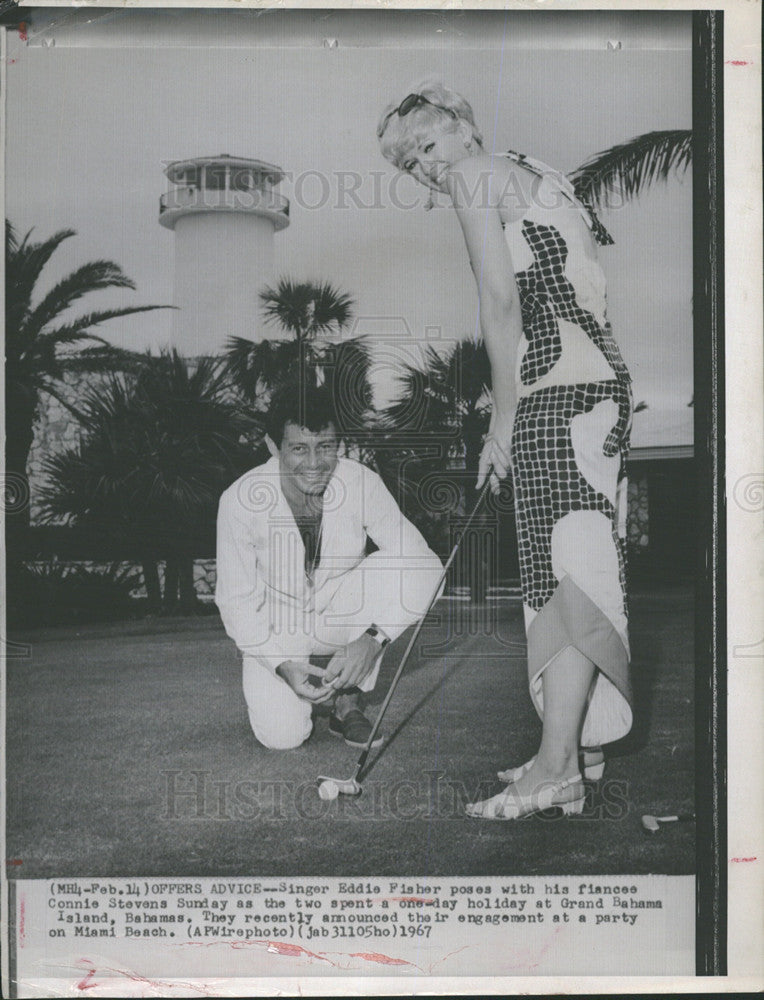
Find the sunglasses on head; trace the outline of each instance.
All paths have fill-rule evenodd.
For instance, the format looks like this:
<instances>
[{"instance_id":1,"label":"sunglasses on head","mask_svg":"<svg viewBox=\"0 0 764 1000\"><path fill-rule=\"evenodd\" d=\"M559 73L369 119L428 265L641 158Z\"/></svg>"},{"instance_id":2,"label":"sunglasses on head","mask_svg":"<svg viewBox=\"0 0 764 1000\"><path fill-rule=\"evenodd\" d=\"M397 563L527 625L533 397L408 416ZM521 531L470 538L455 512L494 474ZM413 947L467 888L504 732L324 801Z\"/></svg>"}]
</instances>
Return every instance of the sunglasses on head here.
<instances>
[{"instance_id":1,"label":"sunglasses on head","mask_svg":"<svg viewBox=\"0 0 764 1000\"><path fill-rule=\"evenodd\" d=\"M436 104L420 94L410 94L403 99L398 107L390 111L386 116L379 130L379 137L383 134L391 117L397 114L401 118L406 116L412 111L425 105L430 106L447 113L455 118L456 116L452 109Z\"/></svg>"}]
</instances>

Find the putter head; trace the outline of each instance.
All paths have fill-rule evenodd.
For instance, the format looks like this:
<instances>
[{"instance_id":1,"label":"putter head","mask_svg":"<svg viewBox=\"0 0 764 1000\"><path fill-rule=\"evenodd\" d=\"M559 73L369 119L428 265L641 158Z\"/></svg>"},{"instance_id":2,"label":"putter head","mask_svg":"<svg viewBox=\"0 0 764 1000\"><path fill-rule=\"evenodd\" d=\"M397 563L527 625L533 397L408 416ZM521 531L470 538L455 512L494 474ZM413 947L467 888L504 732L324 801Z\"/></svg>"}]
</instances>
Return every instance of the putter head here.
<instances>
[{"instance_id":1,"label":"putter head","mask_svg":"<svg viewBox=\"0 0 764 1000\"><path fill-rule=\"evenodd\" d=\"M356 796L362 794L362 787L359 782L354 779L339 779L326 776L318 776L317 781L319 786L325 783L329 783L333 785L337 788L338 794Z\"/></svg>"},{"instance_id":2,"label":"putter head","mask_svg":"<svg viewBox=\"0 0 764 1000\"><path fill-rule=\"evenodd\" d=\"M644 815L642 818L642 824L644 831L651 833L659 832L659 823L657 817L650 815Z\"/></svg>"}]
</instances>

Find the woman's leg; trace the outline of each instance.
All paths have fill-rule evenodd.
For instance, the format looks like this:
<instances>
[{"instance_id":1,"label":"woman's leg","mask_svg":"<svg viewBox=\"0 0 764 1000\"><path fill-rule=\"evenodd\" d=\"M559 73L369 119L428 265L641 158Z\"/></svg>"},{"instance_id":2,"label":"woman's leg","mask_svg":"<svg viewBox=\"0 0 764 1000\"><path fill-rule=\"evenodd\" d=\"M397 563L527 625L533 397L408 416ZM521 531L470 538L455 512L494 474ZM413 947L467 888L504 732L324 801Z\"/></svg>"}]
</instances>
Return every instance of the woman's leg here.
<instances>
[{"instance_id":1,"label":"woman's leg","mask_svg":"<svg viewBox=\"0 0 764 1000\"><path fill-rule=\"evenodd\" d=\"M554 798L554 805L581 800L584 794L583 784L580 780L578 757L580 735L596 668L593 662L573 646L567 646L547 665L542 674L544 713L541 745L532 766L504 791L488 800L472 804L469 809L470 815L491 817L516 813L519 808L522 812L534 811L534 804L540 792L562 782L569 782ZM570 782L578 776L579 780Z\"/></svg>"},{"instance_id":2,"label":"woman's leg","mask_svg":"<svg viewBox=\"0 0 764 1000\"><path fill-rule=\"evenodd\" d=\"M540 774L547 774L552 778L567 778L578 773L578 752L581 729L596 668L593 662L576 648L570 645L560 653L545 669L542 675L542 685L544 697L544 714L541 744L537 755L536 764Z\"/></svg>"},{"instance_id":3,"label":"woman's leg","mask_svg":"<svg viewBox=\"0 0 764 1000\"><path fill-rule=\"evenodd\" d=\"M540 752L523 772L498 796L469 808L472 815L494 816L497 810L508 818L531 810L540 789L566 784L554 791L555 802L583 802L583 784L571 781L579 774L578 754L582 735L587 746L620 738L630 728L631 712L628 696L628 649L623 571L614 525L619 523L622 454L627 442L630 407L628 388L614 382L550 387L527 395L518 403L513 440L513 464L518 542L528 638L529 680L534 703L544 722Z\"/></svg>"}]
</instances>

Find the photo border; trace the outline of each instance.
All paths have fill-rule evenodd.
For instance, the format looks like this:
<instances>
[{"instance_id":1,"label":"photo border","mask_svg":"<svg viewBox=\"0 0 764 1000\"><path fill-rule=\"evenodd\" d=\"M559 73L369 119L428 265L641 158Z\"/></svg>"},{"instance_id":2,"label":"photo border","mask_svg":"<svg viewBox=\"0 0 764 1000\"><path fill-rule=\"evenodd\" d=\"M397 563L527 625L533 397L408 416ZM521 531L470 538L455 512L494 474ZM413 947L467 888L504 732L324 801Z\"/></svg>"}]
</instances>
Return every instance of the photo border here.
<instances>
[{"instance_id":1,"label":"photo border","mask_svg":"<svg viewBox=\"0 0 764 1000\"><path fill-rule=\"evenodd\" d=\"M727 676L726 639L725 424L724 225L723 33L724 11L693 11L693 245L695 430L697 559L695 600L696 838L696 974L718 976L727 974L727 907L726 680Z\"/></svg>"}]
</instances>

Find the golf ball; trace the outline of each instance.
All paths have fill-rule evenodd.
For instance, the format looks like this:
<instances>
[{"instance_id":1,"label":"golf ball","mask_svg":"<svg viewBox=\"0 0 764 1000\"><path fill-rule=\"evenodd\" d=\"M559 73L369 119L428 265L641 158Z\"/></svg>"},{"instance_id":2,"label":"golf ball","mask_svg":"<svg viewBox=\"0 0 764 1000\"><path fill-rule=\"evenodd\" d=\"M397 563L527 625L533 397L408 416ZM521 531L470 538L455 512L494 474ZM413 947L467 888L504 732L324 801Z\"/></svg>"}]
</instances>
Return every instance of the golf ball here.
<instances>
[{"instance_id":1,"label":"golf ball","mask_svg":"<svg viewBox=\"0 0 764 1000\"><path fill-rule=\"evenodd\" d=\"M328 780L321 783L318 790L319 797L323 800L333 800L337 798L339 794L339 789L337 785L334 781Z\"/></svg>"}]
</instances>

